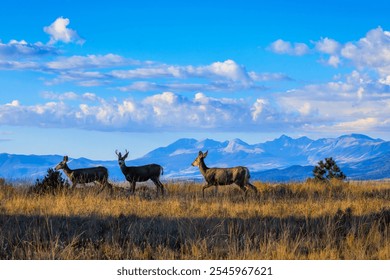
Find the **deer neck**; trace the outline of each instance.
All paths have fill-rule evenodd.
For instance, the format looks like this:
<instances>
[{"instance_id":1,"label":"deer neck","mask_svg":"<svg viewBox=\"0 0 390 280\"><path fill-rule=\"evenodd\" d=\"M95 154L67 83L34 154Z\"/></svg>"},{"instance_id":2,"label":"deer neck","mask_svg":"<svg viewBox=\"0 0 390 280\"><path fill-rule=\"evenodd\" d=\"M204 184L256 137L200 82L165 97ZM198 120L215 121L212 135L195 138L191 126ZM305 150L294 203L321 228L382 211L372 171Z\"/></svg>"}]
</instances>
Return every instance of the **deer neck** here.
<instances>
[{"instance_id":1,"label":"deer neck","mask_svg":"<svg viewBox=\"0 0 390 280\"><path fill-rule=\"evenodd\" d=\"M204 162L204 159L201 159L199 163L199 167L200 171L204 177L206 175L206 171L209 169Z\"/></svg>"},{"instance_id":2,"label":"deer neck","mask_svg":"<svg viewBox=\"0 0 390 280\"><path fill-rule=\"evenodd\" d=\"M63 168L64 173L69 177L72 175L73 171L73 170L70 169L66 163Z\"/></svg>"},{"instance_id":3,"label":"deer neck","mask_svg":"<svg viewBox=\"0 0 390 280\"><path fill-rule=\"evenodd\" d=\"M125 175L127 168L128 170L128 168L124 162L123 165L120 165L120 168L123 174L124 173Z\"/></svg>"}]
</instances>

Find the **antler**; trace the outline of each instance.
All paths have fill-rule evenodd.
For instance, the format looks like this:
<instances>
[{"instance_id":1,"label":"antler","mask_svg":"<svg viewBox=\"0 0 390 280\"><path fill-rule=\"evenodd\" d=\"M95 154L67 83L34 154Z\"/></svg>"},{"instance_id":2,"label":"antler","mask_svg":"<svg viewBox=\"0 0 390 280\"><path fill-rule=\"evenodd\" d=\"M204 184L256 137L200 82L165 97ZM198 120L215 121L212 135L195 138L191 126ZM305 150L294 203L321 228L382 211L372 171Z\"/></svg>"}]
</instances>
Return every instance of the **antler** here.
<instances>
[{"instance_id":1,"label":"antler","mask_svg":"<svg viewBox=\"0 0 390 280\"><path fill-rule=\"evenodd\" d=\"M116 155L120 158L122 157L121 152L117 153L119 152L116 150L115 151Z\"/></svg>"}]
</instances>

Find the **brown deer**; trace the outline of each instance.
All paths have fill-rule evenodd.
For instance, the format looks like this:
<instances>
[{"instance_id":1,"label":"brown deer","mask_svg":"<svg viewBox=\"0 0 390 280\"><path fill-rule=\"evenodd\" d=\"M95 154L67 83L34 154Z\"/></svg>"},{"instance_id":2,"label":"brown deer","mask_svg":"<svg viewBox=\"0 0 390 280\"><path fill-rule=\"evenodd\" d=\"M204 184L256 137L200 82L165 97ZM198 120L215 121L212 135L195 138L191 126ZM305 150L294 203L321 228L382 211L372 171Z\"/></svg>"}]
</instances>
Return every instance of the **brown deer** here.
<instances>
[{"instance_id":1,"label":"brown deer","mask_svg":"<svg viewBox=\"0 0 390 280\"><path fill-rule=\"evenodd\" d=\"M151 164L140 166L126 166L125 161L127 157L129 152L126 150L125 154L122 157L122 154L116 150L115 152L118 157L118 163L124 176L131 186L131 193L135 194L135 187L137 182L142 182L146 181L150 179L154 183L157 188L157 197L160 189L162 195L164 195L164 187L159 178L163 173L163 169L160 165L156 164Z\"/></svg>"},{"instance_id":2,"label":"brown deer","mask_svg":"<svg viewBox=\"0 0 390 280\"><path fill-rule=\"evenodd\" d=\"M198 157L194 161L191 166L198 166L200 170L206 181L206 185L203 186L202 193L204 198L204 190L212 186L228 185L235 184L239 186L244 192L246 197L247 193L247 186L257 193L256 187L249 182L250 174L248 168L241 166L230 168L208 168L205 163L203 159L207 157L208 151L205 152L199 151Z\"/></svg>"},{"instance_id":3,"label":"brown deer","mask_svg":"<svg viewBox=\"0 0 390 280\"><path fill-rule=\"evenodd\" d=\"M112 193L112 185L108 181L108 169L102 166L87 168L74 169L70 169L67 164L68 160L68 156L64 156L63 160L55 167L55 170L59 170L62 169L72 183L73 188L78 184L84 184L92 182L96 182L103 186L99 192L100 193L107 185Z\"/></svg>"}]
</instances>

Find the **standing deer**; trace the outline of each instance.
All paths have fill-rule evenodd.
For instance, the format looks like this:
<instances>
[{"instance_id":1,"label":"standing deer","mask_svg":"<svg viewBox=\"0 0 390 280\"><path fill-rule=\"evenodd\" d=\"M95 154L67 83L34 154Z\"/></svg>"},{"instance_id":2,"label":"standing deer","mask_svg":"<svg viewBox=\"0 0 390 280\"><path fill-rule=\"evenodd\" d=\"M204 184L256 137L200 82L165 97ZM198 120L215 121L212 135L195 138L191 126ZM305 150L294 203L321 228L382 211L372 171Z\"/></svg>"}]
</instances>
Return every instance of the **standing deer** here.
<instances>
[{"instance_id":1,"label":"standing deer","mask_svg":"<svg viewBox=\"0 0 390 280\"><path fill-rule=\"evenodd\" d=\"M98 182L102 187L99 194L107 185L112 193L112 185L108 181L108 169L102 166L87 168L74 169L70 169L67 164L68 160L68 156L64 156L63 160L55 167L55 170L63 169L64 172L68 177L72 183L73 188L78 184L84 184L92 182Z\"/></svg>"},{"instance_id":2,"label":"standing deer","mask_svg":"<svg viewBox=\"0 0 390 280\"><path fill-rule=\"evenodd\" d=\"M203 186L202 193L204 198L204 190L212 186L229 185L234 183L240 187L244 192L246 197L247 193L247 189L246 186L250 187L253 191L257 193L256 187L249 182L250 174L248 168L240 166L231 168L208 168L205 163L203 159L207 157L208 151L203 154L200 150L198 156L194 161L191 166L198 166L200 170L206 181L206 185Z\"/></svg>"},{"instance_id":3,"label":"standing deer","mask_svg":"<svg viewBox=\"0 0 390 280\"><path fill-rule=\"evenodd\" d=\"M135 187L137 182L142 182L146 181L150 179L156 185L157 189L157 196L160 191L164 196L164 187L159 178L162 173L163 175L163 169L160 165L156 164L152 164L141 166L126 166L125 161L127 157L129 152L126 150L125 154L122 157L122 154L116 150L115 152L118 157L118 163L124 176L131 186L131 191L134 195L135 191Z\"/></svg>"}]
</instances>

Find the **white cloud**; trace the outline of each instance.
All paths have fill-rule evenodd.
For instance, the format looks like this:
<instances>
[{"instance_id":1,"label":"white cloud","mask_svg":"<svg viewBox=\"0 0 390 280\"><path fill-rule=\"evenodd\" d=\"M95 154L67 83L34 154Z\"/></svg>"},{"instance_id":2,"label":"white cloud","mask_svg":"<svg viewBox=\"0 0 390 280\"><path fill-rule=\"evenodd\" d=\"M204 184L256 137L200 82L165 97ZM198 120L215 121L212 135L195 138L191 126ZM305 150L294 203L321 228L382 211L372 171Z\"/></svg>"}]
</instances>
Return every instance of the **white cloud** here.
<instances>
[{"instance_id":1,"label":"white cloud","mask_svg":"<svg viewBox=\"0 0 390 280\"><path fill-rule=\"evenodd\" d=\"M333 39L329 38L322 38L318 41L311 41L314 45L313 51L315 51L319 54L328 56L328 58L319 60L319 61L331 66L336 67L340 66L344 60L351 63L360 70L374 71L379 75L379 79L385 83L390 73L390 32L378 27L367 32L366 36L355 42L340 43ZM278 54L301 55L308 54L310 51L309 47L305 44L301 43L293 43L279 39L272 43L268 49Z\"/></svg>"},{"instance_id":2,"label":"white cloud","mask_svg":"<svg viewBox=\"0 0 390 280\"><path fill-rule=\"evenodd\" d=\"M384 77L379 80L380 83L386 85L390 86L390 75L388 75Z\"/></svg>"},{"instance_id":3,"label":"white cloud","mask_svg":"<svg viewBox=\"0 0 390 280\"><path fill-rule=\"evenodd\" d=\"M298 112L299 111L301 115L308 115L310 114L312 110L311 105L309 102L303 102L302 106L298 108Z\"/></svg>"},{"instance_id":4,"label":"white cloud","mask_svg":"<svg viewBox=\"0 0 390 280\"><path fill-rule=\"evenodd\" d=\"M350 75L346 76L344 81L329 82L324 84L312 85L308 85L296 90L278 94L275 102L280 107L280 111L285 112L285 116L291 115L298 122L306 124L304 129L308 129L312 131L323 132L335 130L335 129L353 131L368 132L389 129L390 93L389 86L381 85L367 75L354 70Z\"/></svg>"},{"instance_id":5,"label":"white cloud","mask_svg":"<svg viewBox=\"0 0 390 280\"><path fill-rule=\"evenodd\" d=\"M380 27L377 28L370 30L366 35L366 37L362 38L357 42L349 42L345 44L341 50L341 54L343 58L350 60L354 65L360 69L371 69L376 71L382 78L387 77L390 73L390 31L385 31Z\"/></svg>"},{"instance_id":6,"label":"white cloud","mask_svg":"<svg viewBox=\"0 0 390 280\"><path fill-rule=\"evenodd\" d=\"M280 54L286 54L300 56L307 54L310 50L308 46L306 44L302 43L293 43L279 39L275 41L269 46L270 50L275 53Z\"/></svg>"},{"instance_id":7,"label":"white cloud","mask_svg":"<svg viewBox=\"0 0 390 280\"><path fill-rule=\"evenodd\" d=\"M338 67L340 65L341 61L339 57L340 56L332 55L331 55L328 60L327 63L329 65L334 67Z\"/></svg>"},{"instance_id":8,"label":"white cloud","mask_svg":"<svg viewBox=\"0 0 390 280\"><path fill-rule=\"evenodd\" d=\"M143 79L148 78L159 78L163 77L170 78L178 78L182 79L189 78L201 78L210 79L221 78L225 80L229 80L242 83L250 83L251 81L249 75L244 67L239 65L234 60L227 60L223 62L215 62L209 65L196 67L194 66L188 66L160 65L144 68L140 68L129 70L115 70L110 73L114 77L122 79L134 79L139 78Z\"/></svg>"},{"instance_id":9,"label":"white cloud","mask_svg":"<svg viewBox=\"0 0 390 280\"><path fill-rule=\"evenodd\" d=\"M127 79L132 80L143 79L144 81L135 81L129 85L117 87L122 91L208 91L233 91L245 89L251 89L264 90L264 86L257 84L257 82L266 82L276 80L292 80L287 76L280 73L264 73L248 72L245 67L238 64L232 60L227 60L223 62L216 62L203 66L195 66L189 65L185 66L161 65L154 65L150 67L139 68L128 70L114 70L107 74L118 79ZM154 82L146 81L148 79L160 79L165 77L165 82ZM191 80L191 83L181 81L181 80Z\"/></svg>"},{"instance_id":10,"label":"white cloud","mask_svg":"<svg viewBox=\"0 0 390 280\"><path fill-rule=\"evenodd\" d=\"M370 117L366 117L368 118L363 118L351 121L341 122L334 125L333 128L336 130L344 132L355 131L365 131L370 130L381 125L379 120L376 118Z\"/></svg>"},{"instance_id":11,"label":"white cloud","mask_svg":"<svg viewBox=\"0 0 390 280\"><path fill-rule=\"evenodd\" d=\"M252 114L252 119L255 121L257 121L262 113L264 109L264 107L268 102L266 100L258 98L254 104L253 105L252 110L251 108Z\"/></svg>"},{"instance_id":12,"label":"white cloud","mask_svg":"<svg viewBox=\"0 0 390 280\"><path fill-rule=\"evenodd\" d=\"M57 100L63 101L66 100L75 100L79 97L76 93L72 92L66 92L62 94L57 94L52 92L46 91L42 93L41 96L46 99Z\"/></svg>"},{"instance_id":13,"label":"white cloud","mask_svg":"<svg viewBox=\"0 0 390 280\"><path fill-rule=\"evenodd\" d=\"M231 60L227 60L223 62L215 62L208 66L204 67L200 67L195 71L201 74L209 75L210 74L237 82L244 83L242 84L252 83L246 70L243 66L238 65L235 61Z\"/></svg>"},{"instance_id":14,"label":"white cloud","mask_svg":"<svg viewBox=\"0 0 390 280\"><path fill-rule=\"evenodd\" d=\"M66 27L69 25L70 21L68 18L59 17L49 26L44 27L44 32L50 35L50 40L48 44L51 45L57 43L55 42L60 42L69 43L74 42L78 44L82 44L86 41L85 40L79 36L75 30Z\"/></svg>"},{"instance_id":15,"label":"white cloud","mask_svg":"<svg viewBox=\"0 0 390 280\"><path fill-rule=\"evenodd\" d=\"M20 105L20 101L18 100L13 100L12 102L5 104L6 106L19 107Z\"/></svg>"},{"instance_id":16,"label":"white cloud","mask_svg":"<svg viewBox=\"0 0 390 280\"><path fill-rule=\"evenodd\" d=\"M61 57L56 60L51 61L46 64L49 69L56 70L70 70L75 69L98 68L102 68L117 67L127 65L137 65L141 62L131 59L127 59L121 56L110 53L105 55L93 55L81 56Z\"/></svg>"},{"instance_id":17,"label":"white cloud","mask_svg":"<svg viewBox=\"0 0 390 280\"><path fill-rule=\"evenodd\" d=\"M390 75L390 32L378 27L367 32L366 36L355 42L340 43L333 39L325 37L320 39L319 41L310 41L314 44L314 48L311 51L306 44L300 43L293 43L279 39L272 43L267 49L279 54L300 55L307 54L315 50L318 54L328 56L326 59L320 59L319 61L331 66L336 67L340 66L343 62L345 60L351 63L360 70L373 70L377 72L382 80L386 80L387 76Z\"/></svg>"},{"instance_id":18,"label":"white cloud","mask_svg":"<svg viewBox=\"0 0 390 280\"><path fill-rule=\"evenodd\" d=\"M32 43L28 43L24 40L19 41L15 40L12 40L7 43L2 43L0 40L0 59L4 58L8 60L12 58L25 58L37 56L54 55L58 54L58 50L54 47L45 45L39 42L31 44Z\"/></svg>"},{"instance_id":19,"label":"white cloud","mask_svg":"<svg viewBox=\"0 0 390 280\"><path fill-rule=\"evenodd\" d=\"M341 44L338 42L332 39L326 38L322 38L322 39L316 42L315 41L315 46L316 50L322 53L328 54L331 55L338 54L339 51L341 47Z\"/></svg>"},{"instance_id":20,"label":"white cloud","mask_svg":"<svg viewBox=\"0 0 390 280\"><path fill-rule=\"evenodd\" d=\"M248 72L249 77L254 81L262 82L273 81L291 81L292 79L292 78L285 74L281 73L258 73L251 71L253 72Z\"/></svg>"},{"instance_id":21,"label":"white cloud","mask_svg":"<svg viewBox=\"0 0 390 280\"><path fill-rule=\"evenodd\" d=\"M390 109L390 92L386 92L386 87L377 88L363 81L356 85L356 81L364 79L358 73L352 73L345 81L331 82L321 85L310 85L291 91L270 95L266 98L257 97L254 102L250 99L234 98L220 98L212 97L201 92L196 93L192 99L167 91L137 100L130 98L116 99L118 98L104 99L91 92L79 94L72 92L57 94L49 92L43 95L50 101L45 103L27 106L21 104L16 100L0 106L0 124L63 127L75 127L85 129L120 131L195 131L199 130L222 131L249 131L260 130L266 132L299 130L312 132L316 131L325 132L359 125L368 130L388 129L390 124L388 113Z\"/></svg>"},{"instance_id":22,"label":"white cloud","mask_svg":"<svg viewBox=\"0 0 390 280\"><path fill-rule=\"evenodd\" d=\"M64 96L79 98L86 95L70 94L70 93L54 96L58 100L30 106L23 106L15 101L9 104L0 105L0 124L67 127L75 127L98 130L155 131L160 129L169 130L227 129L236 129L242 125L245 129L251 121L250 109L251 105L240 99L218 98L209 97L202 93L196 94L192 100L170 92L162 93L147 97L139 101L129 99L117 100L107 100L100 98L95 103L74 105L70 103L74 99L68 99ZM51 93L47 97L54 97Z\"/></svg>"}]
</instances>

